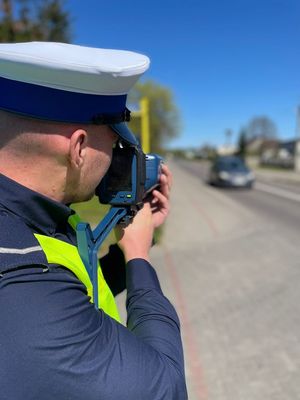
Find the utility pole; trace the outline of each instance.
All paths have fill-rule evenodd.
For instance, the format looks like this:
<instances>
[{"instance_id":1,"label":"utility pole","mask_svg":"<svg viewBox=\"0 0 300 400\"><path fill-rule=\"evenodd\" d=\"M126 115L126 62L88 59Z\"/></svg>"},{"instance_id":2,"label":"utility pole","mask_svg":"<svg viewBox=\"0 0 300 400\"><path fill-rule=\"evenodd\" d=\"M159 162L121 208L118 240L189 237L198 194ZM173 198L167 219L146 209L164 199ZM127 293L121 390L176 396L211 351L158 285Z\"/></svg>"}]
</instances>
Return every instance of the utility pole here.
<instances>
[{"instance_id":1,"label":"utility pole","mask_svg":"<svg viewBox=\"0 0 300 400\"><path fill-rule=\"evenodd\" d=\"M226 129L225 131L226 143L226 147L228 147L228 149L231 145L232 130L230 129Z\"/></svg>"},{"instance_id":2,"label":"utility pole","mask_svg":"<svg viewBox=\"0 0 300 400\"><path fill-rule=\"evenodd\" d=\"M296 112L296 139L300 139L300 106L298 106Z\"/></svg>"},{"instance_id":3,"label":"utility pole","mask_svg":"<svg viewBox=\"0 0 300 400\"><path fill-rule=\"evenodd\" d=\"M224 146L226 154L231 154L232 150L231 145L232 132L233 133L231 129L226 129L225 132L225 146Z\"/></svg>"},{"instance_id":4,"label":"utility pole","mask_svg":"<svg viewBox=\"0 0 300 400\"><path fill-rule=\"evenodd\" d=\"M294 161L294 168L296 172L300 172L300 106L297 107L296 116L296 137L295 142Z\"/></svg>"},{"instance_id":5,"label":"utility pole","mask_svg":"<svg viewBox=\"0 0 300 400\"><path fill-rule=\"evenodd\" d=\"M149 153L150 151L150 129L149 108L149 102L148 98L144 97L143 97L140 102L140 110L132 112L133 117L140 117L141 119L141 145L144 153Z\"/></svg>"}]
</instances>

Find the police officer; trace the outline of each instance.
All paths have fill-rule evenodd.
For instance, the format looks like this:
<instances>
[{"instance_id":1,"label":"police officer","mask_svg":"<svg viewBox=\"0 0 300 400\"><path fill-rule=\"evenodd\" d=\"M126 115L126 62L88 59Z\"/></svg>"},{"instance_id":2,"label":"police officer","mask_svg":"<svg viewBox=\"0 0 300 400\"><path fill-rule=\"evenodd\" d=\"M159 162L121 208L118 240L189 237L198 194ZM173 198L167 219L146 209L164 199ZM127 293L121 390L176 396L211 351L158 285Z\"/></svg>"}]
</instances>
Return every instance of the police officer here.
<instances>
[{"instance_id":1,"label":"police officer","mask_svg":"<svg viewBox=\"0 0 300 400\"><path fill-rule=\"evenodd\" d=\"M57 400L186 399L182 346L178 317L173 307L162 293L157 276L148 258L154 229L163 223L168 213L171 175L167 167L163 167L160 191L154 190L151 201L147 202L128 227L118 231L119 246L111 246L110 251L101 261L98 278L101 309L96 310L92 302L92 285L77 251L75 229L79 219L67 205L90 199L111 162L113 144L119 140L133 144L137 141L124 122L128 119L125 95L149 65L148 57L131 52L90 48L64 44L40 43L0 44L0 305L0 398L4 400ZM127 328L121 324L113 297L127 286Z\"/></svg>"}]
</instances>

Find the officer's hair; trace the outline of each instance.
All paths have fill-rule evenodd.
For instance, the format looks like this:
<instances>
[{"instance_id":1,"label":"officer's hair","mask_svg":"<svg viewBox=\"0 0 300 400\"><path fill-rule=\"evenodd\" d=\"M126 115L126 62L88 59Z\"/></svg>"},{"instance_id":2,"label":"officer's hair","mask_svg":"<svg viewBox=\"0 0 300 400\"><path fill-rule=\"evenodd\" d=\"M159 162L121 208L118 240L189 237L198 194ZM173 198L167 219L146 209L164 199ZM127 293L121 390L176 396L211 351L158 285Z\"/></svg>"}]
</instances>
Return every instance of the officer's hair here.
<instances>
[{"instance_id":1,"label":"officer's hair","mask_svg":"<svg viewBox=\"0 0 300 400\"><path fill-rule=\"evenodd\" d=\"M1 110L0 111L0 152L11 157L21 158L25 160L25 156L31 159L35 156L56 156L57 154L54 137L55 135L70 136L74 130L74 125L66 124L29 118Z\"/></svg>"},{"instance_id":2,"label":"officer's hair","mask_svg":"<svg viewBox=\"0 0 300 400\"><path fill-rule=\"evenodd\" d=\"M59 123L51 121L47 121L39 119L36 119L2 110L0 110L0 142L1 144L4 138L4 142L6 141L5 136L9 141L9 139L17 136L23 133L40 133L49 134L54 133L63 128L67 128L70 124Z\"/></svg>"}]
</instances>

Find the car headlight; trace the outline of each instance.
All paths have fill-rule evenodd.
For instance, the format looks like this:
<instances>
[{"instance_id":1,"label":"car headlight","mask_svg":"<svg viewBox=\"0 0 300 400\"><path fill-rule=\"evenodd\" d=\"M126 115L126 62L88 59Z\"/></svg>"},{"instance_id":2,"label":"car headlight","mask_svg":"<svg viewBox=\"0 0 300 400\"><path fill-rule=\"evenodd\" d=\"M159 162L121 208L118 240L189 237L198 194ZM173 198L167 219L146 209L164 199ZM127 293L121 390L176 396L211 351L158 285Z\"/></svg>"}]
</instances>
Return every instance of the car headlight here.
<instances>
[{"instance_id":1,"label":"car headlight","mask_svg":"<svg viewBox=\"0 0 300 400\"><path fill-rule=\"evenodd\" d=\"M221 171L219 174L219 177L224 180L228 180L230 179L230 175L229 173L225 171Z\"/></svg>"}]
</instances>

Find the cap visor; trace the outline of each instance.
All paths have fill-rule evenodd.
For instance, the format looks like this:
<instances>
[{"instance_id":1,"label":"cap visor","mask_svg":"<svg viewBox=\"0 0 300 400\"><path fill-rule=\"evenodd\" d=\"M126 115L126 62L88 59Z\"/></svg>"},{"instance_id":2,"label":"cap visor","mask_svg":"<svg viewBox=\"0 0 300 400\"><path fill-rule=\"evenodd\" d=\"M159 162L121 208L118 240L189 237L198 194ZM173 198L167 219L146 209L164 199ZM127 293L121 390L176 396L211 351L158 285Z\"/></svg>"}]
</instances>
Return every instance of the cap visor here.
<instances>
[{"instance_id":1,"label":"cap visor","mask_svg":"<svg viewBox=\"0 0 300 400\"><path fill-rule=\"evenodd\" d=\"M128 127L126 123L122 122L122 123L113 124L109 125L114 132L123 140L129 144L134 145L138 145L138 140Z\"/></svg>"}]
</instances>

